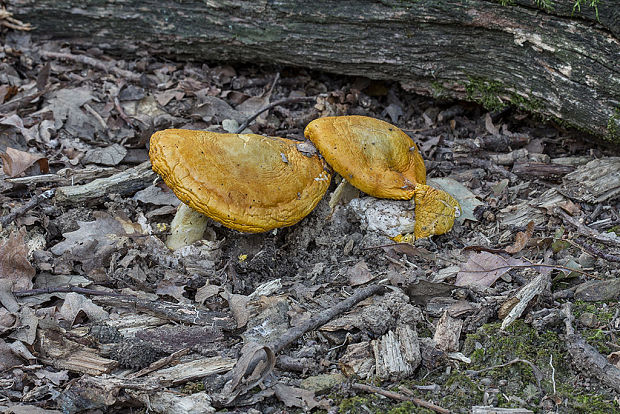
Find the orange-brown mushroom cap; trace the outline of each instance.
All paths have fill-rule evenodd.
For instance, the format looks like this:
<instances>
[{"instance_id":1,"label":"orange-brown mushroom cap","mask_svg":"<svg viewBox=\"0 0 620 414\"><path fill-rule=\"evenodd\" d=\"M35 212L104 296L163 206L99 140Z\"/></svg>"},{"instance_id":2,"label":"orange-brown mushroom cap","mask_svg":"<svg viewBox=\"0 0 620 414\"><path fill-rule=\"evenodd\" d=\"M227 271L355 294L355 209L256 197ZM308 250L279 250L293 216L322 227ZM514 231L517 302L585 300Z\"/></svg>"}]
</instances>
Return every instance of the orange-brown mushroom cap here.
<instances>
[{"instance_id":1,"label":"orange-brown mushroom cap","mask_svg":"<svg viewBox=\"0 0 620 414\"><path fill-rule=\"evenodd\" d=\"M426 184L426 172L423 160L413 140L400 129L384 121L363 116L321 117L308 124L304 131L305 137L312 141L328 163L342 176L354 186L372 196L381 198L402 199L410 199L414 196L416 184Z\"/></svg>"},{"instance_id":2,"label":"orange-brown mushroom cap","mask_svg":"<svg viewBox=\"0 0 620 414\"><path fill-rule=\"evenodd\" d=\"M224 134L202 131L170 129L157 132L151 137L149 154L154 171L158 173L179 199L194 209L218 221L227 227L246 232L261 232L294 224L311 212L327 190L331 177L324 161L317 155L305 155L297 149L297 142L283 138L262 136L253 134Z\"/></svg>"}]
</instances>

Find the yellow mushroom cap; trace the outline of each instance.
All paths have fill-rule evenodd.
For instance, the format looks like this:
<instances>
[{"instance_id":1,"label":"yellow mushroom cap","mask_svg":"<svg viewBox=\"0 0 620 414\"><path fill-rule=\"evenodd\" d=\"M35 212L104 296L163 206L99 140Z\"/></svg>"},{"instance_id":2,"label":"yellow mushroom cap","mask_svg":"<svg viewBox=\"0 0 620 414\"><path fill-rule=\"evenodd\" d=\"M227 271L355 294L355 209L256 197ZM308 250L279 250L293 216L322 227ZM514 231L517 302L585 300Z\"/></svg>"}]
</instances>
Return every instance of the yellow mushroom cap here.
<instances>
[{"instance_id":1,"label":"yellow mushroom cap","mask_svg":"<svg viewBox=\"0 0 620 414\"><path fill-rule=\"evenodd\" d=\"M157 132L151 137L149 154L154 171L158 173L179 199L195 210L218 221L227 227L246 232L261 232L295 224L312 211L327 190L331 177L324 161L317 155L305 155L297 149L298 142L283 138L262 136L253 134L224 134L202 131L170 129Z\"/></svg>"},{"instance_id":2,"label":"yellow mushroom cap","mask_svg":"<svg viewBox=\"0 0 620 414\"><path fill-rule=\"evenodd\" d=\"M452 229L456 217L460 216L461 208L457 200L445 191L434 188L427 185L417 185L415 191L415 221L414 234L416 239L424 238L434 235L438 235L446 233Z\"/></svg>"},{"instance_id":3,"label":"yellow mushroom cap","mask_svg":"<svg viewBox=\"0 0 620 414\"><path fill-rule=\"evenodd\" d=\"M423 160L413 140L400 129L384 121L364 116L342 116L340 117L326 117L317 119L308 124L304 131L305 137L312 141L328 163L342 176L354 186L372 196L380 198L403 199L410 199L414 196L416 184L426 184L426 171Z\"/></svg>"}]
</instances>

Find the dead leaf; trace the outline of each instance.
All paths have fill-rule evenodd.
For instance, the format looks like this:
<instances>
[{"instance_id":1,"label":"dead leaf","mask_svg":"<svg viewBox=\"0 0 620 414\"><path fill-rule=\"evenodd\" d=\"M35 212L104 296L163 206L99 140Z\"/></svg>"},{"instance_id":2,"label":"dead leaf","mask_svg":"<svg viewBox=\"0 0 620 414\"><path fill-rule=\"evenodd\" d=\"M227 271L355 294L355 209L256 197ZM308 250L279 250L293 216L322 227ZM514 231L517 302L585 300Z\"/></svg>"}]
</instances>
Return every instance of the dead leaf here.
<instances>
[{"instance_id":1,"label":"dead leaf","mask_svg":"<svg viewBox=\"0 0 620 414\"><path fill-rule=\"evenodd\" d=\"M239 122L233 119L223 119L221 125L222 123L222 129L229 133L236 133L240 126Z\"/></svg>"},{"instance_id":2,"label":"dead leaf","mask_svg":"<svg viewBox=\"0 0 620 414\"><path fill-rule=\"evenodd\" d=\"M485 118L485 127L488 132L493 135L499 135L499 130L493 123L490 113L486 113Z\"/></svg>"},{"instance_id":3,"label":"dead leaf","mask_svg":"<svg viewBox=\"0 0 620 414\"><path fill-rule=\"evenodd\" d=\"M484 287L490 287L497 279L510 270L512 266L519 265L527 265L528 263L515 258L505 258L501 256L487 252L471 253L469 258L457 276L455 286L465 286L476 285Z\"/></svg>"},{"instance_id":4,"label":"dead leaf","mask_svg":"<svg viewBox=\"0 0 620 414\"><path fill-rule=\"evenodd\" d=\"M199 105L192 110L191 116L197 118L204 120L206 122L212 122L214 123L219 122L224 119L233 119L240 123L244 122L247 116L243 113L232 108L228 103L221 99L213 96L206 96L201 101Z\"/></svg>"},{"instance_id":5,"label":"dead leaf","mask_svg":"<svg viewBox=\"0 0 620 414\"><path fill-rule=\"evenodd\" d=\"M119 144L113 144L109 146L101 148L97 148L87 151L82 160L83 163L87 164L91 163L109 166L116 166L124 159L127 154L127 149L123 146Z\"/></svg>"},{"instance_id":6,"label":"dead leaf","mask_svg":"<svg viewBox=\"0 0 620 414\"><path fill-rule=\"evenodd\" d=\"M464 321L459 318L455 318L451 316L449 310L446 310L437 323L436 329L433 338L439 349L447 352L454 351L458 351L459 347L459 340Z\"/></svg>"},{"instance_id":7,"label":"dead leaf","mask_svg":"<svg viewBox=\"0 0 620 414\"><path fill-rule=\"evenodd\" d=\"M224 66L218 66L211 69L210 74L213 80L219 85L223 85L229 83L237 74L235 69L229 65Z\"/></svg>"},{"instance_id":8,"label":"dead leaf","mask_svg":"<svg viewBox=\"0 0 620 414\"><path fill-rule=\"evenodd\" d=\"M618 368L620 369L620 351L616 351L611 353L607 356L609 363L614 365Z\"/></svg>"},{"instance_id":9,"label":"dead leaf","mask_svg":"<svg viewBox=\"0 0 620 414\"><path fill-rule=\"evenodd\" d=\"M296 407L301 408L306 411L311 410L321 404L315 399L315 395L314 391L306 390L279 383L274 387L276 397L288 407Z\"/></svg>"},{"instance_id":10,"label":"dead leaf","mask_svg":"<svg viewBox=\"0 0 620 414\"><path fill-rule=\"evenodd\" d=\"M0 370L4 371L12 367L19 366L23 364L22 360L17 357L13 352L10 346L0 337Z\"/></svg>"},{"instance_id":11,"label":"dead leaf","mask_svg":"<svg viewBox=\"0 0 620 414\"><path fill-rule=\"evenodd\" d=\"M20 306L12 292L13 288L13 280L5 278L0 278L0 303L4 308L10 312L15 313L19 312Z\"/></svg>"},{"instance_id":12,"label":"dead leaf","mask_svg":"<svg viewBox=\"0 0 620 414\"><path fill-rule=\"evenodd\" d=\"M18 89L16 86L12 85L2 84L4 85L0 85L0 104L1 104L8 101L14 96L18 93Z\"/></svg>"},{"instance_id":13,"label":"dead leaf","mask_svg":"<svg viewBox=\"0 0 620 414\"><path fill-rule=\"evenodd\" d=\"M184 91L174 90L168 90L163 92L155 93L154 94L157 103L163 107L167 105L172 99L177 99L175 100L180 101L185 95Z\"/></svg>"},{"instance_id":14,"label":"dead leaf","mask_svg":"<svg viewBox=\"0 0 620 414\"><path fill-rule=\"evenodd\" d=\"M143 88L130 84L125 87L119 92L118 97L119 101L135 101L143 99L146 95L146 94Z\"/></svg>"},{"instance_id":15,"label":"dead leaf","mask_svg":"<svg viewBox=\"0 0 620 414\"><path fill-rule=\"evenodd\" d=\"M236 107L236 110L250 116L257 112L265 106L269 104L269 97L254 96L249 98ZM258 119L262 118L266 118L266 112L258 116Z\"/></svg>"},{"instance_id":16,"label":"dead leaf","mask_svg":"<svg viewBox=\"0 0 620 414\"><path fill-rule=\"evenodd\" d=\"M425 155L429 155L439 143L441 139L441 135L436 135L438 136L433 136L422 142L419 147L421 152Z\"/></svg>"},{"instance_id":17,"label":"dead leaf","mask_svg":"<svg viewBox=\"0 0 620 414\"><path fill-rule=\"evenodd\" d=\"M0 335L4 334L16 328L17 326L17 318L15 314L7 310L3 307L0 307Z\"/></svg>"},{"instance_id":18,"label":"dead leaf","mask_svg":"<svg viewBox=\"0 0 620 414\"><path fill-rule=\"evenodd\" d=\"M109 318L109 314L99 306L93 303L91 300L84 296L74 292L71 292L66 294L65 300L59 312L63 319L67 321L72 325L74 324L79 313L82 312L88 317L90 321L101 321Z\"/></svg>"},{"instance_id":19,"label":"dead leaf","mask_svg":"<svg viewBox=\"0 0 620 414\"><path fill-rule=\"evenodd\" d=\"M230 102L235 105L238 105L250 98L250 95L246 94L245 93L233 90L228 90L222 92L221 96L226 99Z\"/></svg>"},{"instance_id":20,"label":"dead leaf","mask_svg":"<svg viewBox=\"0 0 620 414\"><path fill-rule=\"evenodd\" d=\"M522 250L526 245L532 236L534 231L534 222L530 221L527 225L526 232L518 232L515 238L514 244L505 248L505 252L512 254L516 253Z\"/></svg>"},{"instance_id":21,"label":"dead leaf","mask_svg":"<svg viewBox=\"0 0 620 414\"><path fill-rule=\"evenodd\" d=\"M36 80L36 86L38 91L43 91L45 88L49 80L50 73L51 67L51 63L49 60L41 69L38 74Z\"/></svg>"},{"instance_id":22,"label":"dead leaf","mask_svg":"<svg viewBox=\"0 0 620 414\"><path fill-rule=\"evenodd\" d=\"M61 370L56 372L52 372L46 369L42 369L34 372L34 373L38 378L42 379L46 379L50 381L55 385L60 385L60 384L69 380L68 374L68 370Z\"/></svg>"},{"instance_id":23,"label":"dead leaf","mask_svg":"<svg viewBox=\"0 0 620 414\"><path fill-rule=\"evenodd\" d=\"M374 279L376 277L370 271L365 261L361 260L353 266L348 268L347 273L350 286L356 286L364 284Z\"/></svg>"},{"instance_id":24,"label":"dead leaf","mask_svg":"<svg viewBox=\"0 0 620 414\"><path fill-rule=\"evenodd\" d=\"M23 228L16 232L12 232L9 237L4 243L0 244L0 278L4 279L8 279L12 281L12 290L25 290L32 289L32 279L35 275L35 270L27 259L28 249L24 241L26 231Z\"/></svg>"},{"instance_id":25,"label":"dead leaf","mask_svg":"<svg viewBox=\"0 0 620 414\"><path fill-rule=\"evenodd\" d=\"M252 342L247 342L241 350L241 355L230 374L230 380L226 383L221 392L216 398L221 403L226 405L233 401L238 395L243 395L263 381L264 378L272 372L275 365L275 354L269 347Z\"/></svg>"},{"instance_id":26,"label":"dead leaf","mask_svg":"<svg viewBox=\"0 0 620 414\"><path fill-rule=\"evenodd\" d=\"M247 296L243 295L236 294L232 294L228 292L224 292L220 295L228 302L230 309L237 324L237 328L241 328L246 325L250 317L250 312L247 306L250 300Z\"/></svg>"},{"instance_id":27,"label":"dead leaf","mask_svg":"<svg viewBox=\"0 0 620 414\"><path fill-rule=\"evenodd\" d=\"M557 205L572 216L574 216L581 212L581 209L579 205L575 203L570 200L566 200L562 202Z\"/></svg>"},{"instance_id":28,"label":"dead leaf","mask_svg":"<svg viewBox=\"0 0 620 414\"><path fill-rule=\"evenodd\" d=\"M163 280L158 283L156 293L160 296L169 296L175 299L180 303L189 303L189 299L183 296L185 292L185 287L177 283L173 280Z\"/></svg>"},{"instance_id":29,"label":"dead leaf","mask_svg":"<svg viewBox=\"0 0 620 414\"><path fill-rule=\"evenodd\" d=\"M34 154L7 147L6 153L0 153L0 157L3 162L3 169L6 175L10 177L16 177L25 171L36 162L38 162L41 173L45 174L49 172L48 160L45 156L38 154Z\"/></svg>"},{"instance_id":30,"label":"dead leaf","mask_svg":"<svg viewBox=\"0 0 620 414\"><path fill-rule=\"evenodd\" d=\"M65 120L69 117L71 113L77 112L81 112L81 106L93 100L92 91L85 87L83 88L76 88L72 89L68 88L61 89L53 93L49 100L49 104L46 109L53 111L56 129L60 128Z\"/></svg>"},{"instance_id":31,"label":"dead leaf","mask_svg":"<svg viewBox=\"0 0 620 414\"><path fill-rule=\"evenodd\" d=\"M19 328L10 334L9 337L17 340L32 346L36 340L36 336L38 324L39 321L33 310L28 306L23 306L19 314Z\"/></svg>"},{"instance_id":32,"label":"dead leaf","mask_svg":"<svg viewBox=\"0 0 620 414\"><path fill-rule=\"evenodd\" d=\"M143 203L164 206L179 206L180 201L168 187L163 184L156 184L148 187L143 190L139 191L134 195L133 199Z\"/></svg>"},{"instance_id":33,"label":"dead leaf","mask_svg":"<svg viewBox=\"0 0 620 414\"><path fill-rule=\"evenodd\" d=\"M386 107L382 113L382 116L388 115L391 119L392 123L397 124L400 117L404 115L404 113L401 106L395 103L391 103Z\"/></svg>"},{"instance_id":34,"label":"dead leaf","mask_svg":"<svg viewBox=\"0 0 620 414\"><path fill-rule=\"evenodd\" d=\"M23 135L27 142L29 142L36 139L35 133L31 130L34 128L25 128L23 122L22 118L16 114L11 115L0 119L0 124L12 126L18 129L22 135Z\"/></svg>"},{"instance_id":35,"label":"dead leaf","mask_svg":"<svg viewBox=\"0 0 620 414\"><path fill-rule=\"evenodd\" d=\"M129 230L133 230L122 220L111 217L107 214L96 214L96 220L88 222L78 221L79 229L71 232L63 233L64 241L58 243L49 249L55 256L63 256L63 259L82 262L84 271L88 273L97 269L102 269L108 265L110 257L115 250L117 245L123 241ZM94 250L97 254L93 255Z\"/></svg>"},{"instance_id":36,"label":"dead leaf","mask_svg":"<svg viewBox=\"0 0 620 414\"><path fill-rule=\"evenodd\" d=\"M205 285L197 289L195 297L195 301L200 304L204 304L207 299L218 294L221 288L219 286L206 283Z\"/></svg>"}]
</instances>

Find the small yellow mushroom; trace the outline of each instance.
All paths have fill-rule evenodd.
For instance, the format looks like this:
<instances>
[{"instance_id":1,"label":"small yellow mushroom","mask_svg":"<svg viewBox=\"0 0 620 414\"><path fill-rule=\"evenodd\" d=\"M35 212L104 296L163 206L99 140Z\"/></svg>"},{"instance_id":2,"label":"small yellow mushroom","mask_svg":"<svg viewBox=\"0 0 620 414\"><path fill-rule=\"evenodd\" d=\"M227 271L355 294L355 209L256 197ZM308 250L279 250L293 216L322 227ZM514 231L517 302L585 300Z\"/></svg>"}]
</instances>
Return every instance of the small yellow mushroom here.
<instances>
[{"instance_id":1,"label":"small yellow mushroom","mask_svg":"<svg viewBox=\"0 0 620 414\"><path fill-rule=\"evenodd\" d=\"M414 230L415 239L425 238L430 236L443 234L451 230L453 226L455 218L460 216L461 210L458 201L445 191L434 188L427 185L416 185L415 196L414 195L416 220Z\"/></svg>"},{"instance_id":2,"label":"small yellow mushroom","mask_svg":"<svg viewBox=\"0 0 620 414\"><path fill-rule=\"evenodd\" d=\"M316 154L305 154L297 149L298 142L283 138L246 134L224 134L202 131L170 129L157 132L151 137L149 154L154 171L158 173L181 201L197 211L221 223L227 227L245 232L262 232L295 224L311 212L323 196L329 186L331 175L324 161Z\"/></svg>"},{"instance_id":3,"label":"small yellow mushroom","mask_svg":"<svg viewBox=\"0 0 620 414\"><path fill-rule=\"evenodd\" d=\"M415 224L413 236L409 234L400 235L392 238L397 241L410 242L416 239L445 233L452 228L455 217L461 213L459 203L447 193L426 185L426 172L423 160L413 140L398 128L384 121L362 116L321 117L308 124L304 132L305 136L312 141L330 165L351 184L369 195L380 198L403 199L413 199L415 203Z\"/></svg>"},{"instance_id":4,"label":"small yellow mushroom","mask_svg":"<svg viewBox=\"0 0 620 414\"><path fill-rule=\"evenodd\" d=\"M414 195L416 184L426 184L426 172L423 160L413 140L400 129L384 121L363 116L321 117L308 124L303 134L313 142L328 163L344 178L354 186L369 195L380 198L399 199L411 199Z\"/></svg>"}]
</instances>

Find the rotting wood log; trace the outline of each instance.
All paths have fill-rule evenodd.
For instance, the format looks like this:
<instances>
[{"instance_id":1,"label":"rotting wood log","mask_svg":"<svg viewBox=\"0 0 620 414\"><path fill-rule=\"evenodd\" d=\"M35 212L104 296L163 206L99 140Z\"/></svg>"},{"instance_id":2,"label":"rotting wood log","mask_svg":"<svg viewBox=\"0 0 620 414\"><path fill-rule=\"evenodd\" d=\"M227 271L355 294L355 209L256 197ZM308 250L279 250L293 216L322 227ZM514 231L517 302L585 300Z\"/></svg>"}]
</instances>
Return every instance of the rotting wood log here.
<instances>
[{"instance_id":1,"label":"rotting wood log","mask_svg":"<svg viewBox=\"0 0 620 414\"><path fill-rule=\"evenodd\" d=\"M305 1L301 0L274 1L232 0L211 1L191 0L162 4L153 0L86 0L79 3L68 0L8 0L8 7L15 17L34 26L34 33L46 38L64 40L83 47L97 47L105 51L136 55L146 52L201 61L249 62L293 65L343 74L397 80L408 90L437 97L465 99L481 102L490 110L510 103L576 127L584 131L620 144L620 0L603 0L594 7L582 0L515 0L502 2L487 0L422 0L413 2L398 0L361 0L357 2L330 0Z\"/></svg>"}]
</instances>

